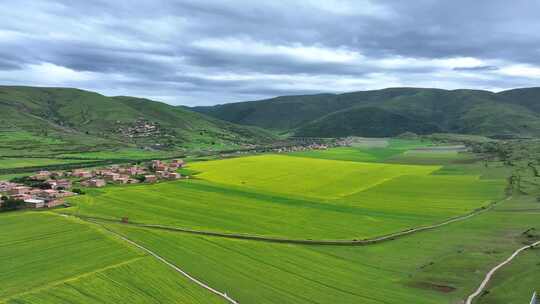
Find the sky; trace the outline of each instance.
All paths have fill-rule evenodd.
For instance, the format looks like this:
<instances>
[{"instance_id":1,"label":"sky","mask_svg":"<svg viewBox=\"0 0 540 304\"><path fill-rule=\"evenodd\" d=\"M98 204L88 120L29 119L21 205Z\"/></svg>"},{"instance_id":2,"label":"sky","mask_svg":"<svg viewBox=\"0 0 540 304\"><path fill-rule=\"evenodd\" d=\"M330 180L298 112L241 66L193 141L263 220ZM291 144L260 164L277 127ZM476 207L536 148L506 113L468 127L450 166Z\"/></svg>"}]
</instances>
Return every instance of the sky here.
<instances>
[{"instance_id":1,"label":"sky","mask_svg":"<svg viewBox=\"0 0 540 304\"><path fill-rule=\"evenodd\" d=\"M172 104L195 106L261 99L283 95L310 94L325 92L336 93L392 87L432 87L448 89L467 88L497 91L519 87L540 86L540 0L416 0L412 1L388 0L304 0L300 1L204 0L113 0L71 0L67 1L5 0L0 11L0 85L19 85L73 87L99 92L108 96L125 95L150 98Z\"/></svg>"}]
</instances>

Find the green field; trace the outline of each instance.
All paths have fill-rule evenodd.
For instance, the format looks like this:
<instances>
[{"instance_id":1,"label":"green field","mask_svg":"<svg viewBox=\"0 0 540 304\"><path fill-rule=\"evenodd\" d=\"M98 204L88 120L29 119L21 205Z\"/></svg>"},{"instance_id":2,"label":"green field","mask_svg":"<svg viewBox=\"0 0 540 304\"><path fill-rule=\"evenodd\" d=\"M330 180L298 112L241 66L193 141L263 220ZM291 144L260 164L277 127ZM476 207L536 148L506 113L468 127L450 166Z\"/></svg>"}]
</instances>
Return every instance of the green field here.
<instances>
[{"instance_id":1,"label":"green field","mask_svg":"<svg viewBox=\"0 0 540 304\"><path fill-rule=\"evenodd\" d=\"M0 255L2 259L0 266L0 303L165 303L223 303L219 299L144 253L91 224L47 213L38 213L25 212L0 215Z\"/></svg>"},{"instance_id":2,"label":"green field","mask_svg":"<svg viewBox=\"0 0 540 304\"><path fill-rule=\"evenodd\" d=\"M431 142L416 140L388 139L357 139L352 145L351 147L341 147L324 150L315 150L289 153L288 155L293 156L325 159L364 162L380 162L393 157L401 155L412 149L419 147L425 147L431 145Z\"/></svg>"},{"instance_id":3,"label":"green field","mask_svg":"<svg viewBox=\"0 0 540 304\"><path fill-rule=\"evenodd\" d=\"M453 151L445 151L423 150L410 150L398 155L386 159L386 162L393 163L398 163L421 164L425 165L440 164L451 164L470 163L474 163L475 161L474 155L472 153Z\"/></svg>"},{"instance_id":4,"label":"green field","mask_svg":"<svg viewBox=\"0 0 540 304\"><path fill-rule=\"evenodd\" d=\"M118 225L109 225L137 241L159 252L170 260L179 262L190 272L206 279L211 285L227 292L241 303L413 303L423 304L458 303L475 289L489 268L498 263L527 240L521 233L531 227L540 228L538 216L523 212L503 213L506 208L530 208L533 203L518 199L506 201L494 210L462 222L392 241L371 246L312 246L290 245L227 239L223 238L194 236L188 234ZM514 301L501 303L527 303L530 292L523 294L514 292ZM512 286L520 285L520 281L513 281Z\"/></svg>"},{"instance_id":5,"label":"green field","mask_svg":"<svg viewBox=\"0 0 540 304\"><path fill-rule=\"evenodd\" d=\"M68 158L71 157L76 158L87 159L91 160L94 159L98 160L119 159L133 159L131 160L156 158L173 157L181 152L173 151L150 151L138 149L121 149L117 150L105 151L87 152L64 154L59 156Z\"/></svg>"},{"instance_id":6,"label":"green field","mask_svg":"<svg viewBox=\"0 0 540 304\"><path fill-rule=\"evenodd\" d=\"M514 261L502 269L494 278L489 287L489 293L485 294L477 303L482 304L491 304L528 303L527 300L531 298L533 290L540 291L540 250L536 249L527 251L521 255Z\"/></svg>"},{"instance_id":7,"label":"green field","mask_svg":"<svg viewBox=\"0 0 540 304\"><path fill-rule=\"evenodd\" d=\"M467 154L450 151L416 151L410 142L396 142L384 148L351 147L316 151L314 155L261 155L190 163L185 171L193 175L188 180L87 189L87 194L70 198L73 207L47 212L19 212L0 214L0 256L9 258L7 264L0 263L0 281L6 282L0 290L0 303L122 303L170 303L214 303L220 300L150 256L97 225L60 214L96 217L101 224L143 245L214 288L225 292L240 303L416 303L420 304L459 303L478 286L486 272L524 244L540 238L539 206L535 197L515 193L511 200L503 200L508 177L512 170L502 162L481 162ZM202 235L117 223L123 217L128 217L130 223L154 224L195 230L302 240L343 240L364 239L437 223L472 212L495 201L499 201L494 207L465 220L429 230L367 246L334 246L285 244ZM526 252L496 275L488 290L476 303L527 303L538 278L538 249ZM367 150L380 149L378 158L367 160L361 154ZM382 150L401 150L396 153Z\"/></svg>"},{"instance_id":8,"label":"green field","mask_svg":"<svg viewBox=\"0 0 540 304\"><path fill-rule=\"evenodd\" d=\"M440 167L349 162L273 155L258 156L194 163L187 168L198 171L195 179L155 184L89 190L88 195L69 199L77 208L62 211L88 216L118 220L127 216L132 222L165 225L197 230L300 239L363 239L436 223L471 212L503 197L504 180L482 180L472 175L429 175Z\"/></svg>"},{"instance_id":9,"label":"green field","mask_svg":"<svg viewBox=\"0 0 540 304\"><path fill-rule=\"evenodd\" d=\"M188 168L202 172L197 177L215 183L284 194L295 196L303 196L321 199L334 199L358 192L402 175L426 175L441 168L437 166L388 165L377 163L365 163L342 161L333 161L321 159L298 157L294 158L278 155L263 155L259 156L193 163Z\"/></svg>"},{"instance_id":10,"label":"green field","mask_svg":"<svg viewBox=\"0 0 540 304\"><path fill-rule=\"evenodd\" d=\"M74 163L85 162L82 160L58 159L50 158L18 158L11 157L7 158L0 158L0 169L5 169L27 167L38 167L42 166L44 167L50 165L69 164Z\"/></svg>"}]
</instances>

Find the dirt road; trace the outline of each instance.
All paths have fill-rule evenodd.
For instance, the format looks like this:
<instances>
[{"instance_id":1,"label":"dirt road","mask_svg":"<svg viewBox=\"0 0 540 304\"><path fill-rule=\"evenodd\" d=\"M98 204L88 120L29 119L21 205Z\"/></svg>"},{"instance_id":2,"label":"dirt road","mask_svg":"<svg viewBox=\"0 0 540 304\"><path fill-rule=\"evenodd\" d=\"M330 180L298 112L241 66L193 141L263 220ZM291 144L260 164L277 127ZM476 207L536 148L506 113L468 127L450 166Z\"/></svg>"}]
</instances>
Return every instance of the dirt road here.
<instances>
[{"instance_id":1,"label":"dirt road","mask_svg":"<svg viewBox=\"0 0 540 304\"><path fill-rule=\"evenodd\" d=\"M468 297L465 303L466 304L472 304L473 300L479 295L480 295L496 272L498 270L510 262L523 251L538 246L540 246L540 241L538 241L534 243L533 244L522 247L517 250L509 257L504 261L493 268L487 273L484 279L476 291Z\"/></svg>"}]
</instances>

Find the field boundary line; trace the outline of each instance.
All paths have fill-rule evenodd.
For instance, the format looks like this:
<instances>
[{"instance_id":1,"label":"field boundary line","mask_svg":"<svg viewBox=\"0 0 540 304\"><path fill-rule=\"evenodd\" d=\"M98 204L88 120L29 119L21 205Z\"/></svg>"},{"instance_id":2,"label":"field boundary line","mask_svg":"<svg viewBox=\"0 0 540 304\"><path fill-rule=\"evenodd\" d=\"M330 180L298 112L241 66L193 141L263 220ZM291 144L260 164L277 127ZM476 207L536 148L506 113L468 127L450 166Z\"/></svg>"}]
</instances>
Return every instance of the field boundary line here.
<instances>
[{"instance_id":1,"label":"field boundary line","mask_svg":"<svg viewBox=\"0 0 540 304\"><path fill-rule=\"evenodd\" d=\"M5 303L5 301L18 297L39 292L46 289L53 288L60 285L70 282L76 281L83 278L102 272L107 270L116 268L136 262L147 257L143 256L138 256L118 263L109 265L95 270L75 275L62 280L60 280L47 284L25 291L8 296L2 299L0 299L0 303Z\"/></svg>"},{"instance_id":2,"label":"field boundary line","mask_svg":"<svg viewBox=\"0 0 540 304\"><path fill-rule=\"evenodd\" d=\"M257 241L280 243L306 245L330 245L353 246L362 246L371 245L392 240L423 231L431 230L457 222L463 221L488 211L492 210L495 205L501 201L510 199L510 197L492 203L467 214L452 218L436 224L426 226L422 226L401 231L385 235L360 240L354 239L332 240L292 239L243 234L239 234L199 230L161 225L153 224L148 224L132 222L121 224L146 228L166 230L169 231L217 237ZM84 220L100 221L104 221L116 223L121 223L117 220L79 215L69 214L73 216L78 217Z\"/></svg>"},{"instance_id":3,"label":"field boundary line","mask_svg":"<svg viewBox=\"0 0 540 304\"><path fill-rule=\"evenodd\" d=\"M238 302L223 292L221 292L213 288L189 274L159 255L151 250L147 248L128 238L122 234L107 227L101 224L91 220L86 221L91 222L100 226L104 229L130 244L136 247L150 255L171 268L177 272L181 274L189 280L193 282L207 290L223 298L229 302L233 304L239 304Z\"/></svg>"},{"instance_id":4,"label":"field boundary line","mask_svg":"<svg viewBox=\"0 0 540 304\"><path fill-rule=\"evenodd\" d=\"M495 273L501 268L512 261L515 258L522 252L529 249L535 248L536 246L540 246L540 241L535 242L535 243L528 245L522 247L513 252L513 254L505 260L494 267L488 272L478 288L467 298L465 304L472 304L474 299L479 295L480 295L485 288L488 284Z\"/></svg>"}]
</instances>

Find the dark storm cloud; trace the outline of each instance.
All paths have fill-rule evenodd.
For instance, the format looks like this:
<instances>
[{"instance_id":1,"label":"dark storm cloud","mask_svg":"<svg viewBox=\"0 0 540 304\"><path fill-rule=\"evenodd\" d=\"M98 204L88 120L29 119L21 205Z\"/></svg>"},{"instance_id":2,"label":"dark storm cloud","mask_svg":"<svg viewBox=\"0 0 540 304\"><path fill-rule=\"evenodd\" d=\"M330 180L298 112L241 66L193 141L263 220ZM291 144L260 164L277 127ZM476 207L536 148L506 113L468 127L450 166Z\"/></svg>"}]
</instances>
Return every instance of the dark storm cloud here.
<instances>
[{"instance_id":1,"label":"dark storm cloud","mask_svg":"<svg viewBox=\"0 0 540 304\"><path fill-rule=\"evenodd\" d=\"M414 1L367 0L333 1L312 0L298 1L190 1L126 1L38 1L23 0L4 5L0 13L0 83L75 86L111 94L135 95L161 98L172 103L205 104L286 94L351 91L403 85L451 88L466 87L486 89L501 89L519 86L533 86L540 78L540 22L537 13L540 9L540 2L491 0L465 1L420 0Z\"/></svg>"}]
</instances>

